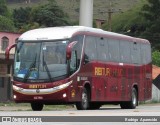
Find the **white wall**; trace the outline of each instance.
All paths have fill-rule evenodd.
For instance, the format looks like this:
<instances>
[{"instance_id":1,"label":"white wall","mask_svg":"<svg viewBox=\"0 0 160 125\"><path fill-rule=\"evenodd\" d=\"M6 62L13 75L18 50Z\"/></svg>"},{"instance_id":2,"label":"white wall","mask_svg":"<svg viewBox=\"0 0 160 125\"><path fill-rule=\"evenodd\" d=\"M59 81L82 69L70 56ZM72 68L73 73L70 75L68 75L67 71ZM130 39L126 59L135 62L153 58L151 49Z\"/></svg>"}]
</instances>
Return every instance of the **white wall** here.
<instances>
[{"instance_id":1,"label":"white wall","mask_svg":"<svg viewBox=\"0 0 160 125\"><path fill-rule=\"evenodd\" d=\"M160 91L153 83L152 86L152 100L150 101L155 102L160 102Z\"/></svg>"}]
</instances>

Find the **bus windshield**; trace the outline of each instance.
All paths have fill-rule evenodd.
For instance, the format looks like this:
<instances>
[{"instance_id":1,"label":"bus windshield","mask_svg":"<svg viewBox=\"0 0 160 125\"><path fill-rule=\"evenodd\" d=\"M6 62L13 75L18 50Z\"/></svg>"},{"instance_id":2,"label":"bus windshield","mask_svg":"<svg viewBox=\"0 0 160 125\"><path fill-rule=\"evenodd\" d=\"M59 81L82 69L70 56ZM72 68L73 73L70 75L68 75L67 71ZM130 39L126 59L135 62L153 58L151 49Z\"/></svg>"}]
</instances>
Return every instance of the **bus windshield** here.
<instances>
[{"instance_id":1,"label":"bus windshield","mask_svg":"<svg viewBox=\"0 0 160 125\"><path fill-rule=\"evenodd\" d=\"M68 43L68 40L63 40L59 41L42 41L38 42L24 41L26 42L20 41L18 42L16 51L15 55L14 72L14 78L17 79L18 79L24 82L45 82L49 80L50 81L54 81L63 77L66 77L67 73L67 69L66 52L66 47Z\"/></svg>"}]
</instances>

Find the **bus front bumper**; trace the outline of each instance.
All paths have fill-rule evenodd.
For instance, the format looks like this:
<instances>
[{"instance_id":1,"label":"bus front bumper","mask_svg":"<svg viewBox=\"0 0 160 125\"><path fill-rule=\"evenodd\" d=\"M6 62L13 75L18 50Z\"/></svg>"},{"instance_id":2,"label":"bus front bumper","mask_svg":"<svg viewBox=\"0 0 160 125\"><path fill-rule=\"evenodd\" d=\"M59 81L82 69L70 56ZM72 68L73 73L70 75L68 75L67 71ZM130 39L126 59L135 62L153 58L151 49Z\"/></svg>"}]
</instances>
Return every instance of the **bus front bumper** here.
<instances>
[{"instance_id":1,"label":"bus front bumper","mask_svg":"<svg viewBox=\"0 0 160 125\"><path fill-rule=\"evenodd\" d=\"M62 85L51 88L41 89L24 89L19 87L15 85L13 85L13 98L15 101L16 102L32 102L36 101L51 102L67 102L68 100L68 93L67 95L68 91L67 88L72 82L71 80L70 82L63 84Z\"/></svg>"}]
</instances>

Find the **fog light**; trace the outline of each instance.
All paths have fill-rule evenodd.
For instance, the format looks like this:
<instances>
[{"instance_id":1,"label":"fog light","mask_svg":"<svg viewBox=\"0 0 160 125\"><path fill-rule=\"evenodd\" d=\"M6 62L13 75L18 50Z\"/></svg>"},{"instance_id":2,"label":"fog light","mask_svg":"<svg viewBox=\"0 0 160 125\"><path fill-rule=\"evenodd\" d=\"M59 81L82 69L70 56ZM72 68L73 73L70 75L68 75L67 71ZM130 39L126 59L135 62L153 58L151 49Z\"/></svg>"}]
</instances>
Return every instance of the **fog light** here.
<instances>
[{"instance_id":1,"label":"fog light","mask_svg":"<svg viewBox=\"0 0 160 125\"><path fill-rule=\"evenodd\" d=\"M18 97L15 95L12 97L15 99Z\"/></svg>"},{"instance_id":2,"label":"fog light","mask_svg":"<svg viewBox=\"0 0 160 125\"><path fill-rule=\"evenodd\" d=\"M64 98L67 96L65 92L63 95L63 99Z\"/></svg>"}]
</instances>

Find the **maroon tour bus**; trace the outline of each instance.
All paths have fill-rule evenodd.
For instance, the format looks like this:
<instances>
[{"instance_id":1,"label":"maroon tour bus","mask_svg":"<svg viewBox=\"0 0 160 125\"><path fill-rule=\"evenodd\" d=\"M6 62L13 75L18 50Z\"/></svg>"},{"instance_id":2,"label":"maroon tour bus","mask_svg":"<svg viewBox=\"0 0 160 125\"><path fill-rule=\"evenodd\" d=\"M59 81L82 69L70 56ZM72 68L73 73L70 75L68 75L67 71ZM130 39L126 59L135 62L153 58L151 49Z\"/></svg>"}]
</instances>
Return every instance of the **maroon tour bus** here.
<instances>
[{"instance_id":1,"label":"maroon tour bus","mask_svg":"<svg viewBox=\"0 0 160 125\"><path fill-rule=\"evenodd\" d=\"M148 40L128 36L98 29L81 26L65 26L63 27L56 27L35 29L24 33L20 36L17 43L11 46L6 49L6 59L9 59L9 51L14 47L16 47L14 62L13 85L13 99L18 103L30 103L33 111L38 111L42 110L44 105L59 104L75 104L78 110L99 109L104 104L120 104L121 109L135 109L139 101L143 101L151 99L152 87L152 79L151 46Z\"/></svg>"}]
</instances>

